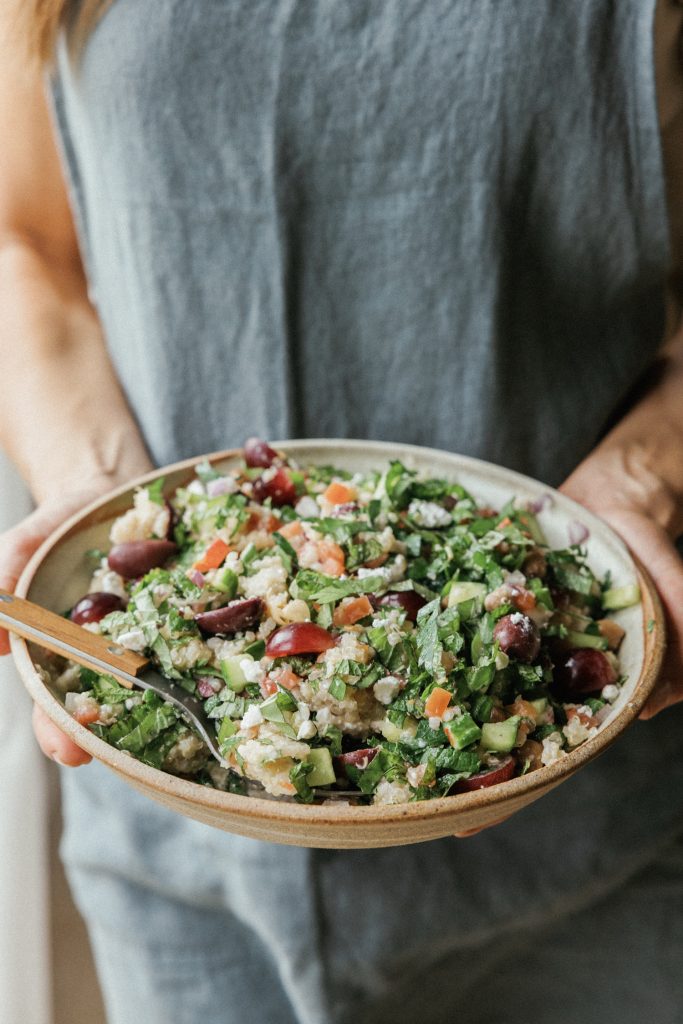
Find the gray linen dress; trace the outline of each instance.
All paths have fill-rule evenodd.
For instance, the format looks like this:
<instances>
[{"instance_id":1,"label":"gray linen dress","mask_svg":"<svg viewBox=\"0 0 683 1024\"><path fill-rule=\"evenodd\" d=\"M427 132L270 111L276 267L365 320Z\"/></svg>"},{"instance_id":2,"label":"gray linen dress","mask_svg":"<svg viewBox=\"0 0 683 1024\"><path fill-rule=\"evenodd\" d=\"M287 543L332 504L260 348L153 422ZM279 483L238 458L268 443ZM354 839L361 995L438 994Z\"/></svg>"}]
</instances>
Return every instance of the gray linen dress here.
<instances>
[{"instance_id":1,"label":"gray linen dress","mask_svg":"<svg viewBox=\"0 0 683 1024\"><path fill-rule=\"evenodd\" d=\"M248 434L385 438L442 447L497 461L557 485L591 448L661 341L668 240L652 55L652 0L116 0L90 39L78 70L62 50L53 83L54 108L91 287L118 375L153 456L159 464L239 443ZM382 851L306 851L235 838L179 817L143 799L98 765L65 776L65 859L78 901L91 930L112 1024L400 1022L616 1022L681 1020L683 927L670 912L682 889L683 717L680 708L634 728L608 754L533 807L477 838Z\"/></svg>"}]
</instances>

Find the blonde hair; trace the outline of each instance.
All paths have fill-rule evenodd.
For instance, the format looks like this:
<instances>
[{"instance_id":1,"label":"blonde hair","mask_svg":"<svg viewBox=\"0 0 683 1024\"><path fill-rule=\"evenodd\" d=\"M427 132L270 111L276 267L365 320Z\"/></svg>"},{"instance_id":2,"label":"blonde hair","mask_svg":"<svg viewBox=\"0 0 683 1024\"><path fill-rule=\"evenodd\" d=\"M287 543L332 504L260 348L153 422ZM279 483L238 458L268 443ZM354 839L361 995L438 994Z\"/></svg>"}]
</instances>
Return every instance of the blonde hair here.
<instances>
[{"instance_id":1,"label":"blonde hair","mask_svg":"<svg viewBox=\"0 0 683 1024\"><path fill-rule=\"evenodd\" d=\"M70 46L76 53L81 50L88 34L114 0L81 0L77 15L71 17L72 0L20 0L17 4L17 14L24 22L24 37L27 41L32 56L44 63L52 61L57 37L62 27L67 27Z\"/></svg>"}]
</instances>

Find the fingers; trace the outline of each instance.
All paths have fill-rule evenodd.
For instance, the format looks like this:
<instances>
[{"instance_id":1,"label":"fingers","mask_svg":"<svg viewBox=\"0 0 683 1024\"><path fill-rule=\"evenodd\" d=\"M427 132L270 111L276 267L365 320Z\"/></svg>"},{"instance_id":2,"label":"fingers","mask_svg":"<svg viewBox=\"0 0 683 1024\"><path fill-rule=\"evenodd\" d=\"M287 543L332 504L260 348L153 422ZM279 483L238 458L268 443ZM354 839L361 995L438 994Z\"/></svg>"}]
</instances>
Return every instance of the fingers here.
<instances>
[{"instance_id":1,"label":"fingers","mask_svg":"<svg viewBox=\"0 0 683 1024\"><path fill-rule=\"evenodd\" d=\"M12 592L28 561L51 532L79 507L96 495L88 490L67 495L44 503L17 525L0 536L0 588ZM0 630L0 657L9 653L9 638L6 630Z\"/></svg>"},{"instance_id":2,"label":"fingers","mask_svg":"<svg viewBox=\"0 0 683 1024\"><path fill-rule=\"evenodd\" d=\"M75 744L58 728L38 706L34 704L33 717L33 729L39 745L44 754L63 766L75 767L89 763L93 759L90 755Z\"/></svg>"}]
</instances>

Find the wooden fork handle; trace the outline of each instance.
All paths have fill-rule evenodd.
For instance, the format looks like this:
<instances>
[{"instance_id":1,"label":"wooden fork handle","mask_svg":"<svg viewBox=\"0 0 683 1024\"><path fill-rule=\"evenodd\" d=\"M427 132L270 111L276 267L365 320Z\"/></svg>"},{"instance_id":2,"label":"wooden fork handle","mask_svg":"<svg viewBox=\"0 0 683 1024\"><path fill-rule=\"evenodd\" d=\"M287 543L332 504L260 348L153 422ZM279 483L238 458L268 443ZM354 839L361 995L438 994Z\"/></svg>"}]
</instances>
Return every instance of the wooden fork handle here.
<instances>
[{"instance_id":1,"label":"wooden fork handle","mask_svg":"<svg viewBox=\"0 0 683 1024\"><path fill-rule=\"evenodd\" d=\"M125 673L136 678L149 664L149 659L120 646L109 638L94 633L71 621L32 602L0 590L0 626L54 652L100 671L106 671L107 667L115 673ZM120 677L124 685L133 686Z\"/></svg>"}]
</instances>

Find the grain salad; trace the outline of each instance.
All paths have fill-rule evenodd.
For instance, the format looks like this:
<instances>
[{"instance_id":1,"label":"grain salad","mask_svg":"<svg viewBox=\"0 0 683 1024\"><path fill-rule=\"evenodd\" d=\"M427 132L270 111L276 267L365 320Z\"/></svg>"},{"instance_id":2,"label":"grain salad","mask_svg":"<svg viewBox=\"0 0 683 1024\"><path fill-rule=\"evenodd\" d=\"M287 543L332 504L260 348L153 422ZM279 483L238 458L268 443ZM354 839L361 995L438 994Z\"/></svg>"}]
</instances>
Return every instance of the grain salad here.
<instances>
[{"instance_id":1,"label":"grain salad","mask_svg":"<svg viewBox=\"0 0 683 1024\"><path fill-rule=\"evenodd\" d=\"M201 462L192 481L167 497L161 479L136 491L132 507L112 524L109 551L94 552L90 590L70 611L72 620L150 658L162 673L202 700L229 768L221 767L174 707L155 694L125 689L112 677L69 665L58 678L70 713L97 736L153 767L236 793L255 783L271 796L309 802L344 788L361 803L394 804L455 794L494 785L553 763L592 737L619 697L623 683L618 654L624 631L609 613L640 600L636 586L614 587L590 571L581 534L561 550L547 546L535 510L511 497L503 509L488 508L456 482L429 477L395 460L384 469L352 474L330 466L303 466L262 440L250 439L240 464L225 472Z\"/></svg>"}]
</instances>

